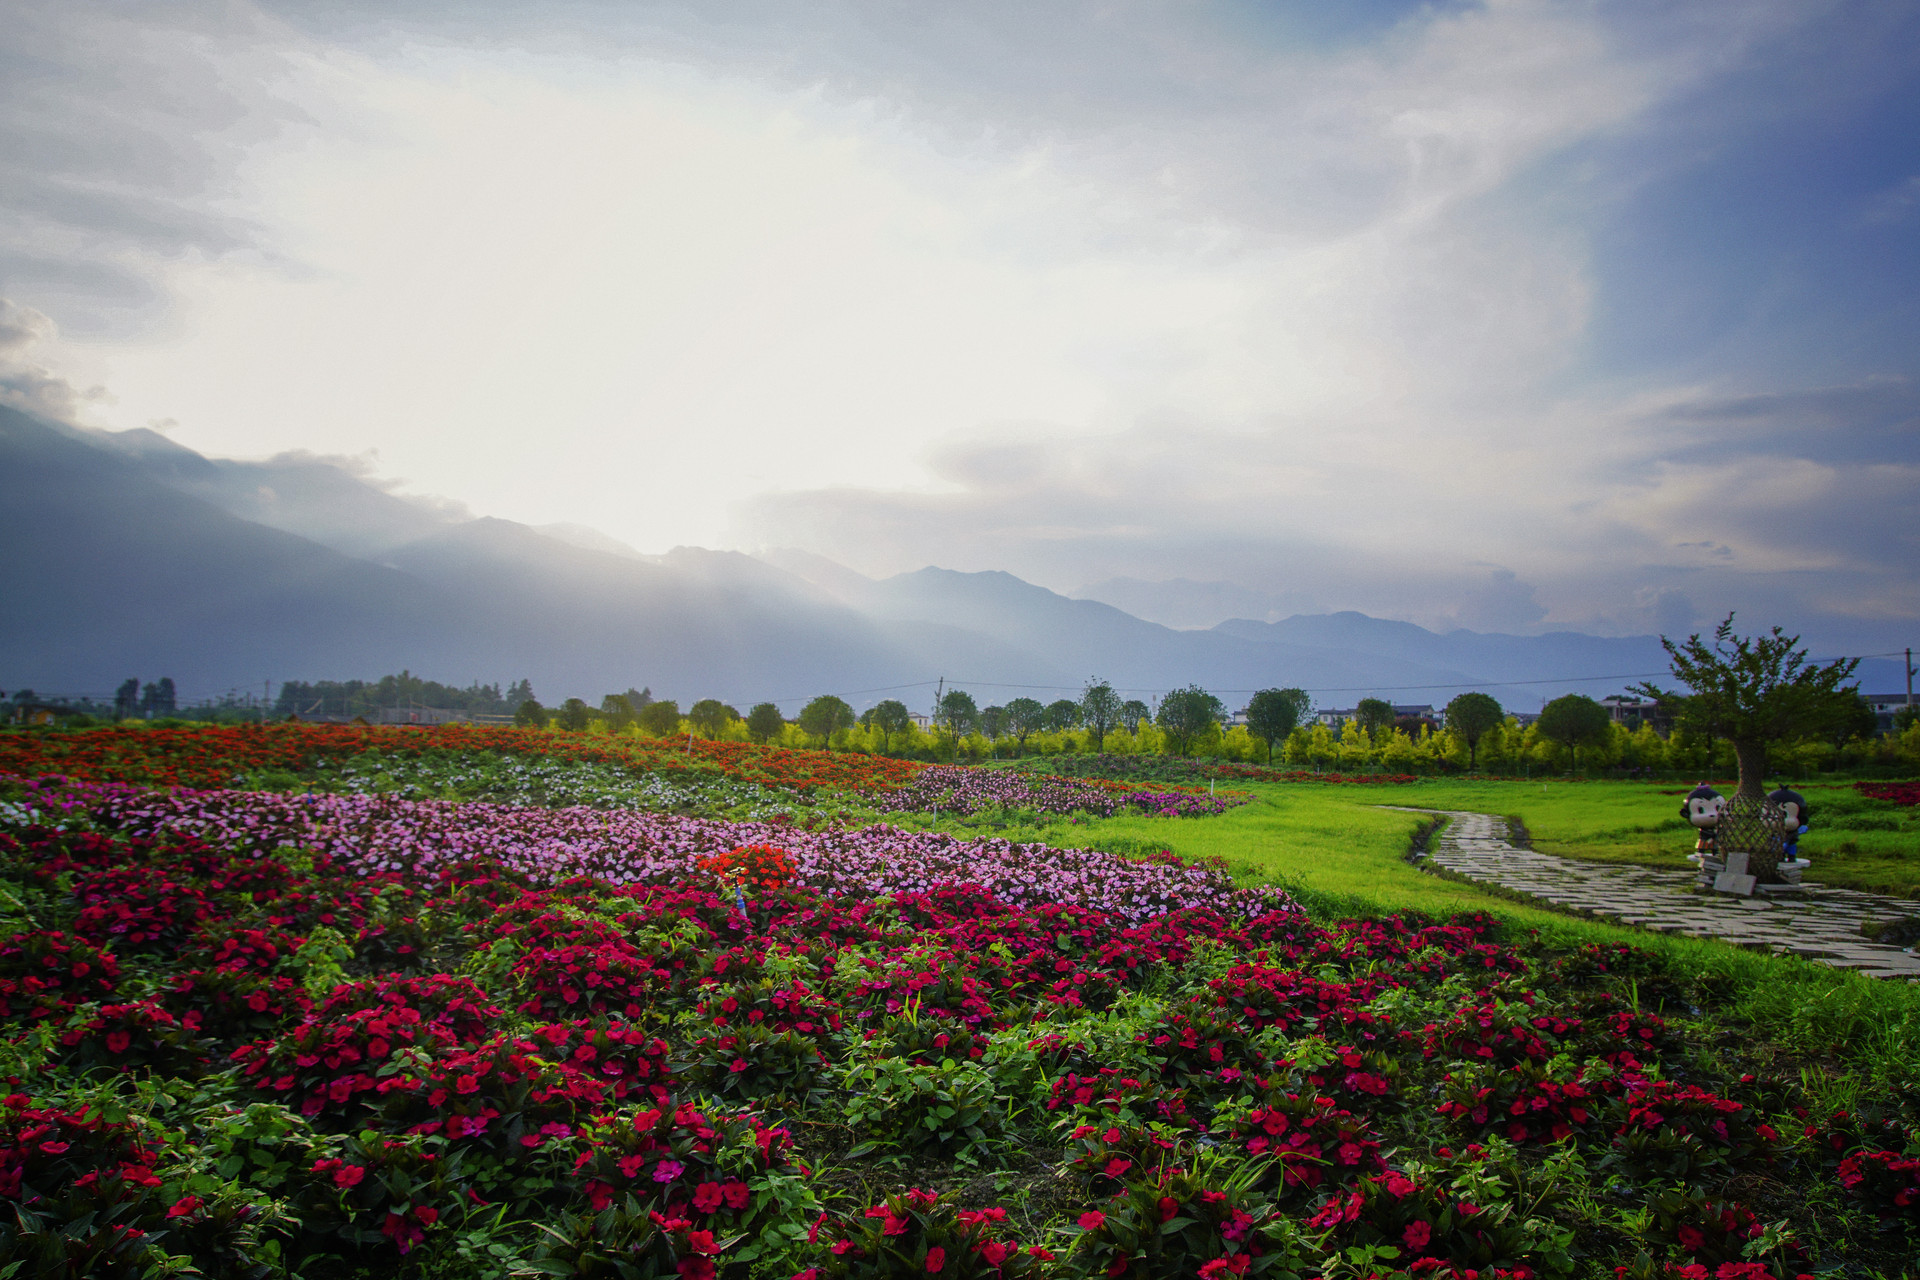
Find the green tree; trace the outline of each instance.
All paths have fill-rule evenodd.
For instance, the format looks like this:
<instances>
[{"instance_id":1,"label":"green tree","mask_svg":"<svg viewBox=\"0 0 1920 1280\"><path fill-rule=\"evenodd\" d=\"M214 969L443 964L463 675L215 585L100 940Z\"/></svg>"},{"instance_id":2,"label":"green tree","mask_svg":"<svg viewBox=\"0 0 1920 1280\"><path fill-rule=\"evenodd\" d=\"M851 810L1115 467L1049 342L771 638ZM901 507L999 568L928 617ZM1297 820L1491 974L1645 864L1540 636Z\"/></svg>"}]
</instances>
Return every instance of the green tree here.
<instances>
[{"instance_id":1,"label":"green tree","mask_svg":"<svg viewBox=\"0 0 1920 1280\"><path fill-rule=\"evenodd\" d=\"M1156 722L1178 754L1185 757L1192 742L1220 722L1224 715L1224 707L1220 699L1196 685L1168 693L1161 701L1156 717Z\"/></svg>"},{"instance_id":2,"label":"green tree","mask_svg":"<svg viewBox=\"0 0 1920 1280\"><path fill-rule=\"evenodd\" d=\"M1109 682L1096 678L1086 683L1079 705L1079 711L1083 722L1091 732L1094 752L1103 750L1105 736L1118 722L1122 701Z\"/></svg>"},{"instance_id":3,"label":"green tree","mask_svg":"<svg viewBox=\"0 0 1920 1280\"><path fill-rule=\"evenodd\" d=\"M1261 690L1253 695L1246 708L1248 732L1267 743L1267 763L1272 764L1274 743L1289 736L1311 711L1311 698L1305 691L1297 688Z\"/></svg>"},{"instance_id":4,"label":"green tree","mask_svg":"<svg viewBox=\"0 0 1920 1280\"><path fill-rule=\"evenodd\" d=\"M991 740L998 740L1007 734L1007 713L1005 707L998 705L990 705L981 709L979 716L979 725L981 733Z\"/></svg>"},{"instance_id":5,"label":"green tree","mask_svg":"<svg viewBox=\"0 0 1920 1280\"><path fill-rule=\"evenodd\" d=\"M697 731L707 738L716 738L732 723L740 719L740 714L735 708L716 699L703 699L695 703L688 711L687 717Z\"/></svg>"},{"instance_id":6,"label":"green tree","mask_svg":"<svg viewBox=\"0 0 1920 1280\"><path fill-rule=\"evenodd\" d=\"M1670 710L1676 726L1722 738L1732 744L1739 772L1738 796L1764 801L1768 748L1774 742L1801 736L1827 736L1852 713L1859 688L1848 682L1860 660L1840 658L1821 667L1810 663L1796 636L1787 636L1777 625L1765 636L1739 636L1733 632L1733 614L1717 626L1711 645L1695 632L1682 644L1661 636L1674 677L1692 692L1683 694L1646 682L1632 691L1660 702L1663 711Z\"/></svg>"},{"instance_id":7,"label":"green tree","mask_svg":"<svg viewBox=\"0 0 1920 1280\"><path fill-rule=\"evenodd\" d=\"M546 708L535 699L529 698L522 701L516 709L514 715L516 725L523 727L545 728L549 720L549 714Z\"/></svg>"},{"instance_id":8,"label":"green tree","mask_svg":"<svg viewBox=\"0 0 1920 1280\"><path fill-rule=\"evenodd\" d=\"M678 733L681 717L677 701L655 699L639 710L637 718L640 727L651 736L660 737Z\"/></svg>"},{"instance_id":9,"label":"green tree","mask_svg":"<svg viewBox=\"0 0 1920 1280\"><path fill-rule=\"evenodd\" d=\"M956 739L970 731L978 719L979 713L974 698L965 691L955 689L944 692L936 708L936 722L950 732Z\"/></svg>"},{"instance_id":10,"label":"green tree","mask_svg":"<svg viewBox=\"0 0 1920 1280\"><path fill-rule=\"evenodd\" d=\"M555 722L560 729L572 732L578 732L586 729L590 720L590 709L584 700L576 697L565 700L555 718Z\"/></svg>"},{"instance_id":11,"label":"green tree","mask_svg":"<svg viewBox=\"0 0 1920 1280\"><path fill-rule=\"evenodd\" d=\"M148 683L141 692L142 710L149 716L172 716L177 710L177 696L174 682L171 677L162 677L159 681Z\"/></svg>"},{"instance_id":12,"label":"green tree","mask_svg":"<svg viewBox=\"0 0 1920 1280\"><path fill-rule=\"evenodd\" d=\"M1059 699L1048 705L1045 710L1045 727L1052 731L1064 731L1078 727L1081 723L1081 710L1079 702L1069 699Z\"/></svg>"},{"instance_id":13,"label":"green tree","mask_svg":"<svg viewBox=\"0 0 1920 1280\"><path fill-rule=\"evenodd\" d=\"M1029 696L1011 699L1006 705L1007 729L1015 737L1022 752L1029 736L1045 726L1047 718L1047 707Z\"/></svg>"},{"instance_id":14,"label":"green tree","mask_svg":"<svg viewBox=\"0 0 1920 1280\"><path fill-rule=\"evenodd\" d=\"M615 731L622 731L634 722L635 710L625 695L609 694L603 697L600 708L601 714Z\"/></svg>"},{"instance_id":15,"label":"green tree","mask_svg":"<svg viewBox=\"0 0 1920 1280\"><path fill-rule=\"evenodd\" d=\"M810 701L801 711L798 722L803 731L822 740L823 745L840 729L852 727L857 720L850 706L836 695L822 695Z\"/></svg>"},{"instance_id":16,"label":"green tree","mask_svg":"<svg viewBox=\"0 0 1920 1280\"><path fill-rule=\"evenodd\" d=\"M747 731L755 741L764 743L782 732L786 722L777 705L770 702L764 702L751 708L747 717Z\"/></svg>"},{"instance_id":17,"label":"green tree","mask_svg":"<svg viewBox=\"0 0 1920 1280\"><path fill-rule=\"evenodd\" d=\"M1607 709L1592 698L1577 694L1567 694L1546 704L1536 724L1539 735L1571 751L1573 765L1577 768L1578 750L1581 746L1594 746L1604 741L1611 730L1611 718Z\"/></svg>"},{"instance_id":18,"label":"green tree","mask_svg":"<svg viewBox=\"0 0 1920 1280\"><path fill-rule=\"evenodd\" d=\"M1392 704L1384 700L1372 697L1359 700L1355 710L1356 718L1362 728L1370 735L1379 730L1393 726L1396 718Z\"/></svg>"},{"instance_id":19,"label":"green tree","mask_svg":"<svg viewBox=\"0 0 1920 1280\"><path fill-rule=\"evenodd\" d=\"M1140 724L1151 719L1151 710L1146 703L1137 699L1132 699L1122 703L1117 722L1132 732L1137 732Z\"/></svg>"},{"instance_id":20,"label":"green tree","mask_svg":"<svg viewBox=\"0 0 1920 1280\"><path fill-rule=\"evenodd\" d=\"M893 736L906 731L912 724L911 712L901 701L889 699L877 703L864 714L862 719L868 726L881 732L883 736L883 748L890 750Z\"/></svg>"},{"instance_id":21,"label":"green tree","mask_svg":"<svg viewBox=\"0 0 1920 1280\"><path fill-rule=\"evenodd\" d=\"M1477 769L1477 748L1482 738L1490 731L1504 722L1505 711L1493 697L1481 692L1467 692L1458 695L1448 703L1445 712L1447 726L1467 744L1470 756L1469 769Z\"/></svg>"}]
</instances>

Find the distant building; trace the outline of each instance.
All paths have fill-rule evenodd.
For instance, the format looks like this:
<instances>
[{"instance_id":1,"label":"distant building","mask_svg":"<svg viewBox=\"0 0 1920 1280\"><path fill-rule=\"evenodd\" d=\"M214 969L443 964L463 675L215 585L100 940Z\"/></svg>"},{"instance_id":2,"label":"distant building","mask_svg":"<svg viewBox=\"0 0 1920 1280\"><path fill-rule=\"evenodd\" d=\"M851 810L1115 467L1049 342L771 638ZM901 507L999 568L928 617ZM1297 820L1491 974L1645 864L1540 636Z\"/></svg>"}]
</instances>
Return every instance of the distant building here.
<instances>
[{"instance_id":1,"label":"distant building","mask_svg":"<svg viewBox=\"0 0 1920 1280\"><path fill-rule=\"evenodd\" d=\"M1392 704L1395 720L1427 720L1437 728L1444 727L1445 718L1443 709L1438 711L1429 704ZM1347 721L1358 717L1358 711L1355 707L1343 709L1324 709L1313 712L1314 719L1330 728L1337 729Z\"/></svg>"},{"instance_id":2,"label":"distant building","mask_svg":"<svg viewBox=\"0 0 1920 1280\"><path fill-rule=\"evenodd\" d=\"M1892 731L1894 717L1908 704L1907 695L1903 693L1892 694L1864 695L1864 699L1873 710L1876 721L1876 734L1886 734Z\"/></svg>"},{"instance_id":3,"label":"distant building","mask_svg":"<svg viewBox=\"0 0 1920 1280\"><path fill-rule=\"evenodd\" d=\"M1658 708L1658 701L1623 695L1616 695L1598 700L1607 709L1613 721L1630 729L1635 729L1653 718Z\"/></svg>"},{"instance_id":4,"label":"distant building","mask_svg":"<svg viewBox=\"0 0 1920 1280\"><path fill-rule=\"evenodd\" d=\"M433 725L470 722L473 718L467 711L415 706L410 707L382 708L367 715L371 723L389 725Z\"/></svg>"}]
</instances>

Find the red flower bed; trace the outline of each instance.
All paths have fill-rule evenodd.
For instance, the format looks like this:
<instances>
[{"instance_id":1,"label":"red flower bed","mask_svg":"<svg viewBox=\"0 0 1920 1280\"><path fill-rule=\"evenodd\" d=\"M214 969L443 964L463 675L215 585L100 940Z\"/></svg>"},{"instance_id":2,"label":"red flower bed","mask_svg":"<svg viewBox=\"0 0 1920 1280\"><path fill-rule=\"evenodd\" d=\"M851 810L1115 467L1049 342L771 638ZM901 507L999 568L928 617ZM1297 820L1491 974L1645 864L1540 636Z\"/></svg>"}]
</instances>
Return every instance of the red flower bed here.
<instances>
[{"instance_id":1,"label":"red flower bed","mask_svg":"<svg viewBox=\"0 0 1920 1280\"><path fill-rule=\"evenodd\" d=\"M61 774L81 780L209 788L229 785L237 774L260 771L300 772L316 760L344 760L370 750L409 756L429 751L488 751L610 764L636 772L675 772L697 769L770 786L807 791L817 788L868 790L902 786L926 765L888 758L700 739L666 741L460 724L430 727L275 724L271 725L164 728L110 727L63 733L0 734L0 775L31 776Z\"/></svg>"},{"instance_id":2,"label":"red flower bed","mask_svg":"<svg viewBox=\"0 0 1920 1280\"><path fill-rule=\"evenodd\" d=\"M1818 1179L1885 1219L1913 1220L1920 1180L1894 1100L1870 1123L1836 1116L1790 1147L1768 1121L1792 1108L1793 1086L1733 1075L1737 1044L1690 1050L1688 999L1663 1002L1672 1020L1636 1009L1627 993L1699 991L1651 955L1610 947L1539 956L1484 917L1316 922L1298 912L1168 897L1158 910L1005 896L934 876L882 895L825 891L759 836L704 846L655 883L503 871L517 834L465 826L435 859L361 871L302 842L268 840L243 808L185 838L164 810L129 834L19 827L0 846L0 870L38 926L0 940L0 1031L26 1067L1 1113L0 1257L72 1248L78 1273L239 1274L268 1259L363 1280L398 1269L465 1275L465 1253L498 1233L531 1274L706 1280L741 1274L1099 1277L1322 1275L1559 1276L1649 1255L1638 1276L1779 1274L1798 1258L1736 1196L1758 1174L1774 1218L1774 1180ZM1576 1259L1561 1237L1604 1197L1609 1249L1629 1204L1645 1207L1627 1251ZM867 1194L911 1168L954 1190ZM80 1098L139 1099L142 1107L82 1110Z\"/></svg>"},{"instance_id":3,"label":"red flower bed","mask_svg":"<svg viewBox=\"0 0 1920 1280\"><path fill-rule=\"evenodd\" d=\"M1854 783L1854 788L1864 796L1905 806L1920 805L1920 781L1896 782L1870 782L1863 781Z\"/></svg>"}]
</instances>

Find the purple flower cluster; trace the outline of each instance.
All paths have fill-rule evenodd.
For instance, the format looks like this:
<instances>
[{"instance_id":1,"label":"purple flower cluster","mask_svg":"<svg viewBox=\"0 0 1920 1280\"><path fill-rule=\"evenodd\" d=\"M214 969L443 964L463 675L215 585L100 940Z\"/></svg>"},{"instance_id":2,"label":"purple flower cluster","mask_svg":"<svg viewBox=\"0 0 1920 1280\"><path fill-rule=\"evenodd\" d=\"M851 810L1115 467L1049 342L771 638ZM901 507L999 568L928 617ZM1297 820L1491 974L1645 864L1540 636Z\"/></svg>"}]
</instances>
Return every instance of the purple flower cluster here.
<instances>
[{"instance_id":1,"label":"purple flower cluster","mask_svg":"<svg viewBox=\"0 0 1920 1280\"><path fill-rule=\"evenodd\" d=\"M289 794L249 791L146 791L125 786L71 783L66 790L99 822L133 835L199 838L217 847L261 853L293 848L325 855L350 872L427 878L448 867L476 861L495 862L547 884L586 874L617 883L679 884L697 875L696 860L750 845L772 845L787 851L796 869L794 881L830 897L864 898L957 885L979 885L1012 906L1073 903L1138 921L1183 908L1210 908L1237 919L1297 908L1276 890L1237 888L1221 869L1186 864L1170 855L1144 862L1102 852L904 830L888 825L807 830L777 823L739 822L632 811L520 808L481 802L417 801L379 794Z\"/></svg>"},{"instance_id":2,"label":"purple flower cluster","mask_svg":"<svg viewBox=\"0 0 1920 1280\"><path fill-rule=\"evenodd\" d=\"M926 767L907 784L884 795L881 802L892 811L939 812L967 815L986 810L1024 810L1060 815L1083 813L1104 817L1131 810L1155 816L1208 816L1220 814L1239 801L1172 791L1156 792L1095 785L1057 776L955 766Z\"/></svg>"}]
</instances>

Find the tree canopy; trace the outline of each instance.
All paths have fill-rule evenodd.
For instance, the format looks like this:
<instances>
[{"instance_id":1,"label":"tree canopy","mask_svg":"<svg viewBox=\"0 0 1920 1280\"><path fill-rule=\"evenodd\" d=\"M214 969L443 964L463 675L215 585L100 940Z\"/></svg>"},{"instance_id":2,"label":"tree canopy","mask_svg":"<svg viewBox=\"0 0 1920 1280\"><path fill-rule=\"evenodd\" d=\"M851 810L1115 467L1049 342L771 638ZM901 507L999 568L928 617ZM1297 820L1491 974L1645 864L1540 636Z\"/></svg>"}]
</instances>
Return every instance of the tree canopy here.
<instances>
[{"instance_id":1,"label":"tree canopy","mask_svg":"<svg viewBox=\"0 0 1920 1280\"><path fill-rule=\"evenodd\" d=\"M1132 732L1137 732L1140 723L1151 720L1151 710L1145 702L1137 699L1129 699L1121 705L1117 722Z\"/></svg>"},{"instance_id":2,"label":"tree canopy","mask_svg":"<svg viewBox=\"0 0 1920 1280\"><path fill-rule=\"evenodd\" d=\"M1356 707L1356 718L1361 728L1370 734L1381 729L1391 727L1396 719L1393 704L1381 699L1370 697L1359 701Z\"/></svg>"},{"instance_id":3,"label":"tree canopy","mask_svg":"<svg viewBox=\"0 0 1920 1280\"><path fill-rule=\"evenodd\" d=\"M1649 682L1636 686L1632 692L1657 700L1679 727L1726 739L1733 745L1739 769L1739 796L1762 800L1769 744L1788 738L1829 734L1852 714L1859 688L1848 682L1858 665L1858 659L1837 659L1824 665L1811 664L1796 635L1788 637L1778 625L1762 636L1738 636L1733 629L1733 613L1717 626L1710 644L1696 632L1679 644L1662 635L1673 676L1691 692L1683 694Z\"/></svg>"},{"instance_id":4,"label":"tree canopy","mask_svg":"<svg viewBox=\"0 0 1920 1280\"><path fill-rule=\"evenodd\" d=\"M1117 693L1107 681L1095 678L1086 683L1079 705L1081 719L1091 732L1095 752L1103 750L1105 734L1116 725L1122 703Z\"/></svg>"},{"instance_id":5,"label":"tree canopy","mask_svg":"<svg viewBox=\"0 0 1920 1280\"><path fill-rule=\"evenodd\" d=\"M1596 745L1604 740L1610 730L1611 718L1606 708L1592 698L1578 694L1567 694L1546 704L1536 725L1540 735L1569 749L1577 766L1579 747Z\"/></svg>"},{"instance_id":6,"label":"tree canopy","mask_svg":"<svg viewBox=\"0 0 1920 1280\"><path fill-rule=\"evenodd\" d=\"M543 728L548 724L549 716L547 709L535 699L527 698L520 703L514 712L515 724L521 727Z\"/></svg>"},{"instance_id":7,"label":"tree canopy","mask_svg":"<svg viewBox=\"0 0 1920 1280\"><path fill-rule=\"evenodd\" d=\"M747 729L750 737L759 742L765 742L781 733L786 722L777 705L770 702L763 702L751 708L747 717Z\"/></svg>"},{"instance_id":8,"label":"tree canopy","mask_svg":"<svg viewBox=\"0 0 1920 1280\"><path fill-rule=\"evenodd\" d=\"M555 717L555 722L559 728L572 732L584 731L588 726L590 718L590 709L584 700L574 697L565 700Z\"/></svg>"},{"instance_id":9,"label":"tree canopy","mask_svg":"<svg viewBox=\"0 0 1920 1280\"><path fill-rule=\"evenodd\" d=\"M1023 749L1028 736L1046 726L1047 708L1035 699L1027 696L1010 700L1005 707L1007 730L1013 734Z\"/></svg>"},{"instance_id":10,"label":"tree canopy","mask_svg":"<svg viewBox=\"0 0 1920 1280\"><path fill-rule=\"evenodd\" d=\"M709 698L695 702L687 713L687 718L702 735L709 738L717 737L731 723L741 718L737 709L718 700Z\"/></svg>"},{"instance_id":11,"label":"tree canopy","mask_svg":"<svg viewBox=\"0 0 1920 1280\"><path fill-rule=\"evenodd\" d=\"M635 709L623 694L608 694L603 697L600 707L600 713L616 731L624 729L634 721Z\"/></svg>"},{"instance_id":12,"label":"tree canopy","mask_svg":"<svg viewBox=\"0 0 1920 1280\"><path fill-rule=\"evenodd\" d=\"M1062 698L1048 704L1045 710L1045 728L1055 731L1063 731L1079 727L1082 722L1082 713L1080 705L1076 700Z\"/></svg>"},{"instance_id":13,"label":"tree canopy","mask_svg":"<svg viewBox=\"0 0 1920 1280\"><path fill-rule=\"evenodd\" d=\"M1448 703L1445 711L1447 727L1463 740L1469 748L1469 770L1477 768L1477 746L1485 734L1503 722L1505 713L1499 702L1490 695L1478 691L1459 694Z\"/></svg>"},{"instance_id":14,"label":"tree canopy","mask_svg":"<svg viewBox=\"0 0 1920 1280\"><path fill-rule=\"evenodd\" d=\"M906 731L912 723L911 713L905 704L895 699L887 699L878 703L863 715L863 722L880 731L889 742L894 734Z\"/></svg>"},{"instance_id":15,"label":"tree canopy","mask_svg":"<svg viewBox=\"0 0 1920 1280\"><path fill-rule=\"evenodd\" d=\"M642 729L654 736L664 736L678 732L681 717L677 702L671 699L663 700L656 699L638 711L637 721Z\"/></svg>"},{"instance_id":16,"label":"tree canopy","mask_svg":"<svg viewBox=\"0 0 1920 1280\"><path fill-rule=\"evenodd\" d=\"M1156 718L1158 724L1178 753L1184 757L1194 740L1219 723L1224 714L1224 707L1220 699L1196 685L1168 693L1161 701Z\"/></svg>"},{"instance_id":17,"label":"tree canopy","mask_svg":"<svg viewBox=\"0 0 1920 1280\"><path fill-rule=\"evenodd\" d=\"M804 732L824 740L840 729L852 727L857 721L850 705L835 695L822 695L810 701L801 711L798 723Z\"/></svg>"},{"instance_id":18,"label":"tree canopy","mask_svg":"<svg viewBox=\"0 0 1920 1280\"><path fill-rule=\"evenodd\" d=\"M1250 700L1246 708L1248 732L1267 743L1268 762L1272 761L1273 743L1287 737L1311 711L1311 696L1299 688L1271 689L1258 690Z\"/></svg>"},{"instance_id":19,"label":"tree canopy","mask_svg":"<svg viewBox=\"0 0 1920 1280\"><path fill-rule=\"evenodd\" d=\"M969 732L977 721L979 713L972 695L957 688L944 692L936 708L936 721L956 737Z\"/></svg>"}]
</instances>

